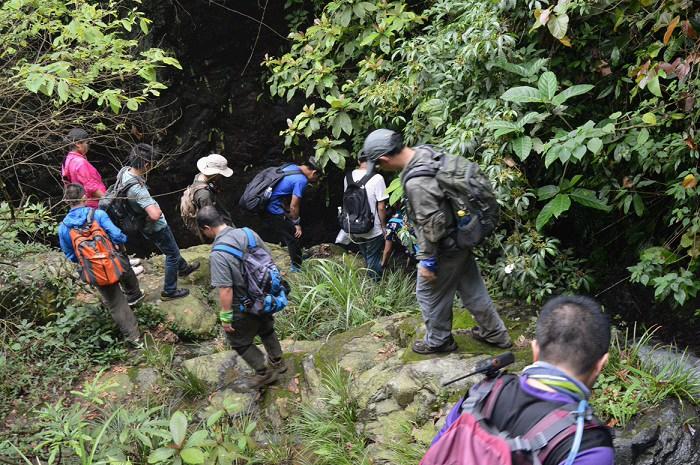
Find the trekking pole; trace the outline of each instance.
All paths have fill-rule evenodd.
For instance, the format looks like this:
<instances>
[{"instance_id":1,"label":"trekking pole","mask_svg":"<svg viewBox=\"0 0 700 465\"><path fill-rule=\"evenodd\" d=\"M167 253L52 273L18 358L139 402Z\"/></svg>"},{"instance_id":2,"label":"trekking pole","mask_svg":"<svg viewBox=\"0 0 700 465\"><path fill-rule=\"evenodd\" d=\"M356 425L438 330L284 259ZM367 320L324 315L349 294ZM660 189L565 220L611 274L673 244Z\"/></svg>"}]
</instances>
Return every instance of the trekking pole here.
<instances>
[{"instance_id":1,"label":"trekking pole","mask_svg":"<svg viewBox=\"0 0 700 465\"><path fill-rule=\"evenodd\" d=\"M487 378L493 378L499 373L501 369L515 362L515 358L512 352L507 352L500 355L490 358L478 362L474 371L468 374L449 381L442 384L443 388L471 376L478 374L485 374Z\"/></svg>"}]
</instances>

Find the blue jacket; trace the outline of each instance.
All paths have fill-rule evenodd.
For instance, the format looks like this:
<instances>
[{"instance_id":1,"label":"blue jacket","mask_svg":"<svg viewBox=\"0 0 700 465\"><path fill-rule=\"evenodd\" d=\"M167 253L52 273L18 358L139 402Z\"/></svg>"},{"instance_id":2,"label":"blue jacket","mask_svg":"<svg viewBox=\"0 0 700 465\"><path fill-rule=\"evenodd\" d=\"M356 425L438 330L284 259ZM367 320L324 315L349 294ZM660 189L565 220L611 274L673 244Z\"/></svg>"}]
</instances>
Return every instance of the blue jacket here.
<instances>
[{"instance_id":1,"label":"blue jacket","mask_svg":"<svg viewBox=\"0 0 700 465\"><path fill-rule=\"evenodd\" d=\"M70 229L85 225L90 208L86 206L80 206L72 209L70 211L58 227L58 232L60 247L68 259L73 262L78 263L70 236ZM99 209L95 211L94 218L105 231L114 244L125 244L127 241L127 236L116 226L113 223L105 211Z\"/></svg>"}]
</instances>

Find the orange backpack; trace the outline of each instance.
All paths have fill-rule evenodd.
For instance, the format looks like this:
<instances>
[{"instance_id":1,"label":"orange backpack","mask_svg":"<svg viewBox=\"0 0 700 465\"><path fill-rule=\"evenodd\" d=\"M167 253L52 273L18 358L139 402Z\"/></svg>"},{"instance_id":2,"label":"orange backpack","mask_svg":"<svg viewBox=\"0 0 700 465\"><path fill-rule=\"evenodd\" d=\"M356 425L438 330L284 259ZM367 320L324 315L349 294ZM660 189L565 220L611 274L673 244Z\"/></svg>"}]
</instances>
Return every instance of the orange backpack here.
<instances>
[{"instance_id":1,"label":"orange backpack","mask_svg":"<svg viewBox=\"0 0 700 465\"><path fill-rule=\"evenodd\" d=\"M81 277L87 283L92 285L103 286L116 284L125 270L125 266L120 255L116 250L108 235L94 218L95 209L90 209L86 222L81 228L70 228L70 236L76 256L81 266Z\"/></svg>"}]
</instances>

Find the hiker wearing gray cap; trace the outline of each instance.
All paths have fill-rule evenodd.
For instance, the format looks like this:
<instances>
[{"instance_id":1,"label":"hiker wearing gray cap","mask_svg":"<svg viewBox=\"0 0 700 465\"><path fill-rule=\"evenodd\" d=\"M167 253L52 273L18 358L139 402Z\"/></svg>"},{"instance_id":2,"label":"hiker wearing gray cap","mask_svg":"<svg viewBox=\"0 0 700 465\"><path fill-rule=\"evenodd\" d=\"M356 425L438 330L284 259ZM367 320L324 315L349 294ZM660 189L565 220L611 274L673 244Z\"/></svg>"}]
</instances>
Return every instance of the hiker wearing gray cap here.
<instances>
[{"instance_id":1,"label":"hiker wearing gray cap","mask_svg":"<svg viewBox=\"0 0 700 465\"><path fill-rule=\"evenodd\" d=\"M87 156L89 149L90 140L89 135L84 129L78 128L72 128L66 136L65 140L69 145L69 151L62 163L61 171L62 178L65 186L72 184L77 184L83 187L87 199L86 205L91 208L98 208L99 199L103 197L107 189L104 184L101 175L93 165L88 161Z\"/></svg>"},{"instance_id":2,"label":"hiker wearing gray cap","mask_svg":"<svg viewBox=\"0 0 700 465\"><path fill-rule=\"evenodd\" d=\"M450 200L438 183L435 174L412 176L408 174L429 171L434 165L434 152L426 146L412 148L404 145L401 135L389 129L378 129L369 134L364 142L363 153L367 158L370 171L377 164L386 171L401 171L402 185L406 199L407 215L416 232L418 249L417 257L419 261L416 294L426 327L425 339L413 342L413 351L422 354L451 352L457 349L452 333L453 303L455 292L459 293L462 303L473 315L478 325L471 330L471 336L477 340L505 348L512 345L506 328L487 290L470 247L460 246L456 240L457 222Z\"/></svg>"},{"instance_id":3,"label":"hiker wearing gray cap","mask_svg":"<svg viewBox=\"0 0 700 465\"><path fill-rule=\"evenodd\" d=\"M195 234L204 242L196 223L197 212L207 206L214 207L222 217L225 224L234 227L231 215L217 196L222 190L221 183L223 179L231 176L234 172L227 166L227 159L219 154L211 154L198 160L197 165L199 172L195 177L193 183L184 190L180 203L180 211L182 219L188 229Z\"/></svg>"}]
</instances>

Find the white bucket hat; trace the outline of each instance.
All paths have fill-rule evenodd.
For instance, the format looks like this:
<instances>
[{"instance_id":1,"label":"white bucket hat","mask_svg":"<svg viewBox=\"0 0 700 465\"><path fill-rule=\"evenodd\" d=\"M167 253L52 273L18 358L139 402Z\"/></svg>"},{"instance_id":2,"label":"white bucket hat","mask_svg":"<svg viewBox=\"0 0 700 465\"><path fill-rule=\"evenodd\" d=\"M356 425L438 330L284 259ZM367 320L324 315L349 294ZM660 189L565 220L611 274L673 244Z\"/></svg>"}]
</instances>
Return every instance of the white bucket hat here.
<instances>
[{"instance_id":1,"label":"white bucket hat","mask_svg":"<svg viewBox=\"0 0 700 465\"><path fill-rule=\"evenodd\" d=\"M219 154L212 154L201 158L197 162L197 167L202 174L209 176L220 174L225 177L229 177L234 173L227 165L227 159L223 156Z\"/></svg>"}]
</instances>

